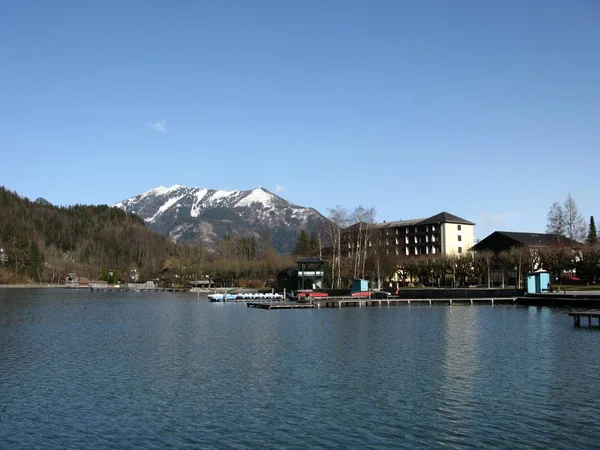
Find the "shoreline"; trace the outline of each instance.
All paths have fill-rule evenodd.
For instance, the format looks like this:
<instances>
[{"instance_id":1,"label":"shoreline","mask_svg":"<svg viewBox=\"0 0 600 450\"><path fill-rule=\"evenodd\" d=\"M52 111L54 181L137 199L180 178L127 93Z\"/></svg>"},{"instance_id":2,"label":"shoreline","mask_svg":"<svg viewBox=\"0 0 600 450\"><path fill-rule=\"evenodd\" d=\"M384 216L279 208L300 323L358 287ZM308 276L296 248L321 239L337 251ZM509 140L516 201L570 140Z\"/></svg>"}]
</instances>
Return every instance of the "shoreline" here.
<instances>
[{"instance_id":1,"label":"shoreline","mask_svg":"<svg viewBox=\"0 0 600 450\"><path fill-rule=\"evenodd\" d=\"M0 284L0 289L3 288L63 288L64 286L65 285L53 284Z\"/></svg>"}]
</instances>

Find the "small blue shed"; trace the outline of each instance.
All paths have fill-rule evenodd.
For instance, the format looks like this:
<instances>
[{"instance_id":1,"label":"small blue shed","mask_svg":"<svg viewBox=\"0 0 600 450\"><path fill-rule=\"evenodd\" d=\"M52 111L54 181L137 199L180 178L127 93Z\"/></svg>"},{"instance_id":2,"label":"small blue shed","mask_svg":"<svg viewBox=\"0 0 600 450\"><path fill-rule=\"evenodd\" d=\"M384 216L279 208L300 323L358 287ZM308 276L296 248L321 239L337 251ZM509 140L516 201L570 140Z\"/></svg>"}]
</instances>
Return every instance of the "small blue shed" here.
<instances>
[{"instance_id":1,"label":"small blue shed","mask_svg":"<svg viewBox=\"0 0 600 450\"><path fill-rule=\"evenodd\" d=\"M355 292L365 292L369 290L368 284L368 280L362 279L354 279L352 283L351 291L354 293Z\"/></svg>"},{"instance_id":2,"label":"small blue shed","mask_svg":"<svg viewBox=\"0 0 600 450\"><path fill-rule=\"evenodd\" d=\"M539 293L546 292L548 285L551 281L551 277L549 272L536 272L528 275L527 280L527 286L526 284L528 294Z\"/></svg>"}]
</instances>

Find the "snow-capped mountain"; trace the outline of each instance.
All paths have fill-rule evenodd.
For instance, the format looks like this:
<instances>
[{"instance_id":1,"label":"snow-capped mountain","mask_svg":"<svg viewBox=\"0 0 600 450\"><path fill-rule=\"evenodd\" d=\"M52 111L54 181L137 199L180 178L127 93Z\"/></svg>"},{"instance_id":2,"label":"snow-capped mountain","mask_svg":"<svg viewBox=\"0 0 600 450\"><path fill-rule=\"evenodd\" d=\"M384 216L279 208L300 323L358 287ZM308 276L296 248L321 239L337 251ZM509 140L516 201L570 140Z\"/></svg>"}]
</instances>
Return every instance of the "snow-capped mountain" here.
<instances>
[{"instance_id":1,"label":"snow-capped mountain","mask_svg":"<svg viewBox=\"0 0 600 450\"><path fill-rule=\"evenodd\" d=\"M318 227L322 227L327 223L327 219L314 209L295 205L261 187L250 190L227 191L175 185L170 187L159 187L122 201L114 205L128 212L136 214L144 220L148 227L154 231L171 237L174 241L200 239L208 246L213 248L218 240L223 236L237 233L258 238L266 233L270 236L274 247L281 252L288 253L292 251L301 228L308 233Z\"/></svg>"}]
</instances>

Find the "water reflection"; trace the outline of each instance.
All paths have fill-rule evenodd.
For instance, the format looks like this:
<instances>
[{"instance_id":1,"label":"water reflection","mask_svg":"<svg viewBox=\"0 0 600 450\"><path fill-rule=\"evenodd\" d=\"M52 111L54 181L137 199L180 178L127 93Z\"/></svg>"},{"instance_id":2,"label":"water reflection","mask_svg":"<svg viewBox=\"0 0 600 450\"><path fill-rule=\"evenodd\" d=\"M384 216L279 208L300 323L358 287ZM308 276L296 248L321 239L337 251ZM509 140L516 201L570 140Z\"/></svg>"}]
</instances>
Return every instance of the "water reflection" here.
<instances>
[{"instance_id":1,"label":"water reflection","mask_svg":"<svg viewBox=\"0 0 600 450\"><path fill-rule=\"evenodd\" d=\"M591 448L600 430L598 339L600 332L574 328L569 317L555 310L478 306L431 307L427 306L278 311L253 310L241 304L213 304L187 294L99 294L44 291L4 293L0 294L0 448L105 448L176 447L245 448L268 447L294 448L432 447L447 446Z\"/></svg>"}]
</instances>

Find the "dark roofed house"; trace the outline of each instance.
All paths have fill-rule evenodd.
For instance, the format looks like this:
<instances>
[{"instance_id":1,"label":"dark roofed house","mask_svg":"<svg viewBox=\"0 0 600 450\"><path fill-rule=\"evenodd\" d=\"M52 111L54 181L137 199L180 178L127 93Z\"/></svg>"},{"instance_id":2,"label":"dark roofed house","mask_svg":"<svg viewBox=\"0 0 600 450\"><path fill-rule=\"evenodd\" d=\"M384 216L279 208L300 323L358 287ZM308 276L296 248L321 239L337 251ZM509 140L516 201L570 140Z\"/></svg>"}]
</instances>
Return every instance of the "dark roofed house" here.
<instances>
[{"instance_id":1,"label":"dark roofed house","mask_svg":"<svg viewBox=\"0 0 600 450\"><path fill-rule=\"evenodd\" d=\"M540 270L552 270L558 278L564 270L571 269L574 267L562 266L553 268L554 263L549 262L548 255L556 252L546 250L556 248L559 254L566 250L568 254L573 253L572 262L576 261L575 251L583 245L571 239L554 234L542 233L495 231L472 247L470 251L479 252L492 251L494 255L491 262L490 270L493 278L500 278L503 286L505 271L510 279L513 275L519 287L527 272L536 272ZM512 249L522 249L521 256L515 256L511 264L507 265L505 260L497 256Z\"/></svg>"},{"instance_id":2,"label":"dark roofed house","mask_svg":"<svg viewBox=\"0 0 600 450\"><path fill-rule=\"evenodd\" d=\"M523 248L538 249L552 247L564 246L572 248L579 248L581 244L571 239L559 236L555 234L519 232L495 231L472 247L471 250L476 251L488 250L497 253L510 250L512 248L519 247Z\"/></svg>"},{"instance_id":3,"label":"dark roofed house","mask_svg":"<svg viewBox=\"0 0 600 450\"><path fill-rule=\"evenodd\" d=\"M298 286L298 269L295 267L291 267L283 270L277 274L277 290L283 293L284 289L288 292L297 290Z\"/></svg>"}]
</instances>

